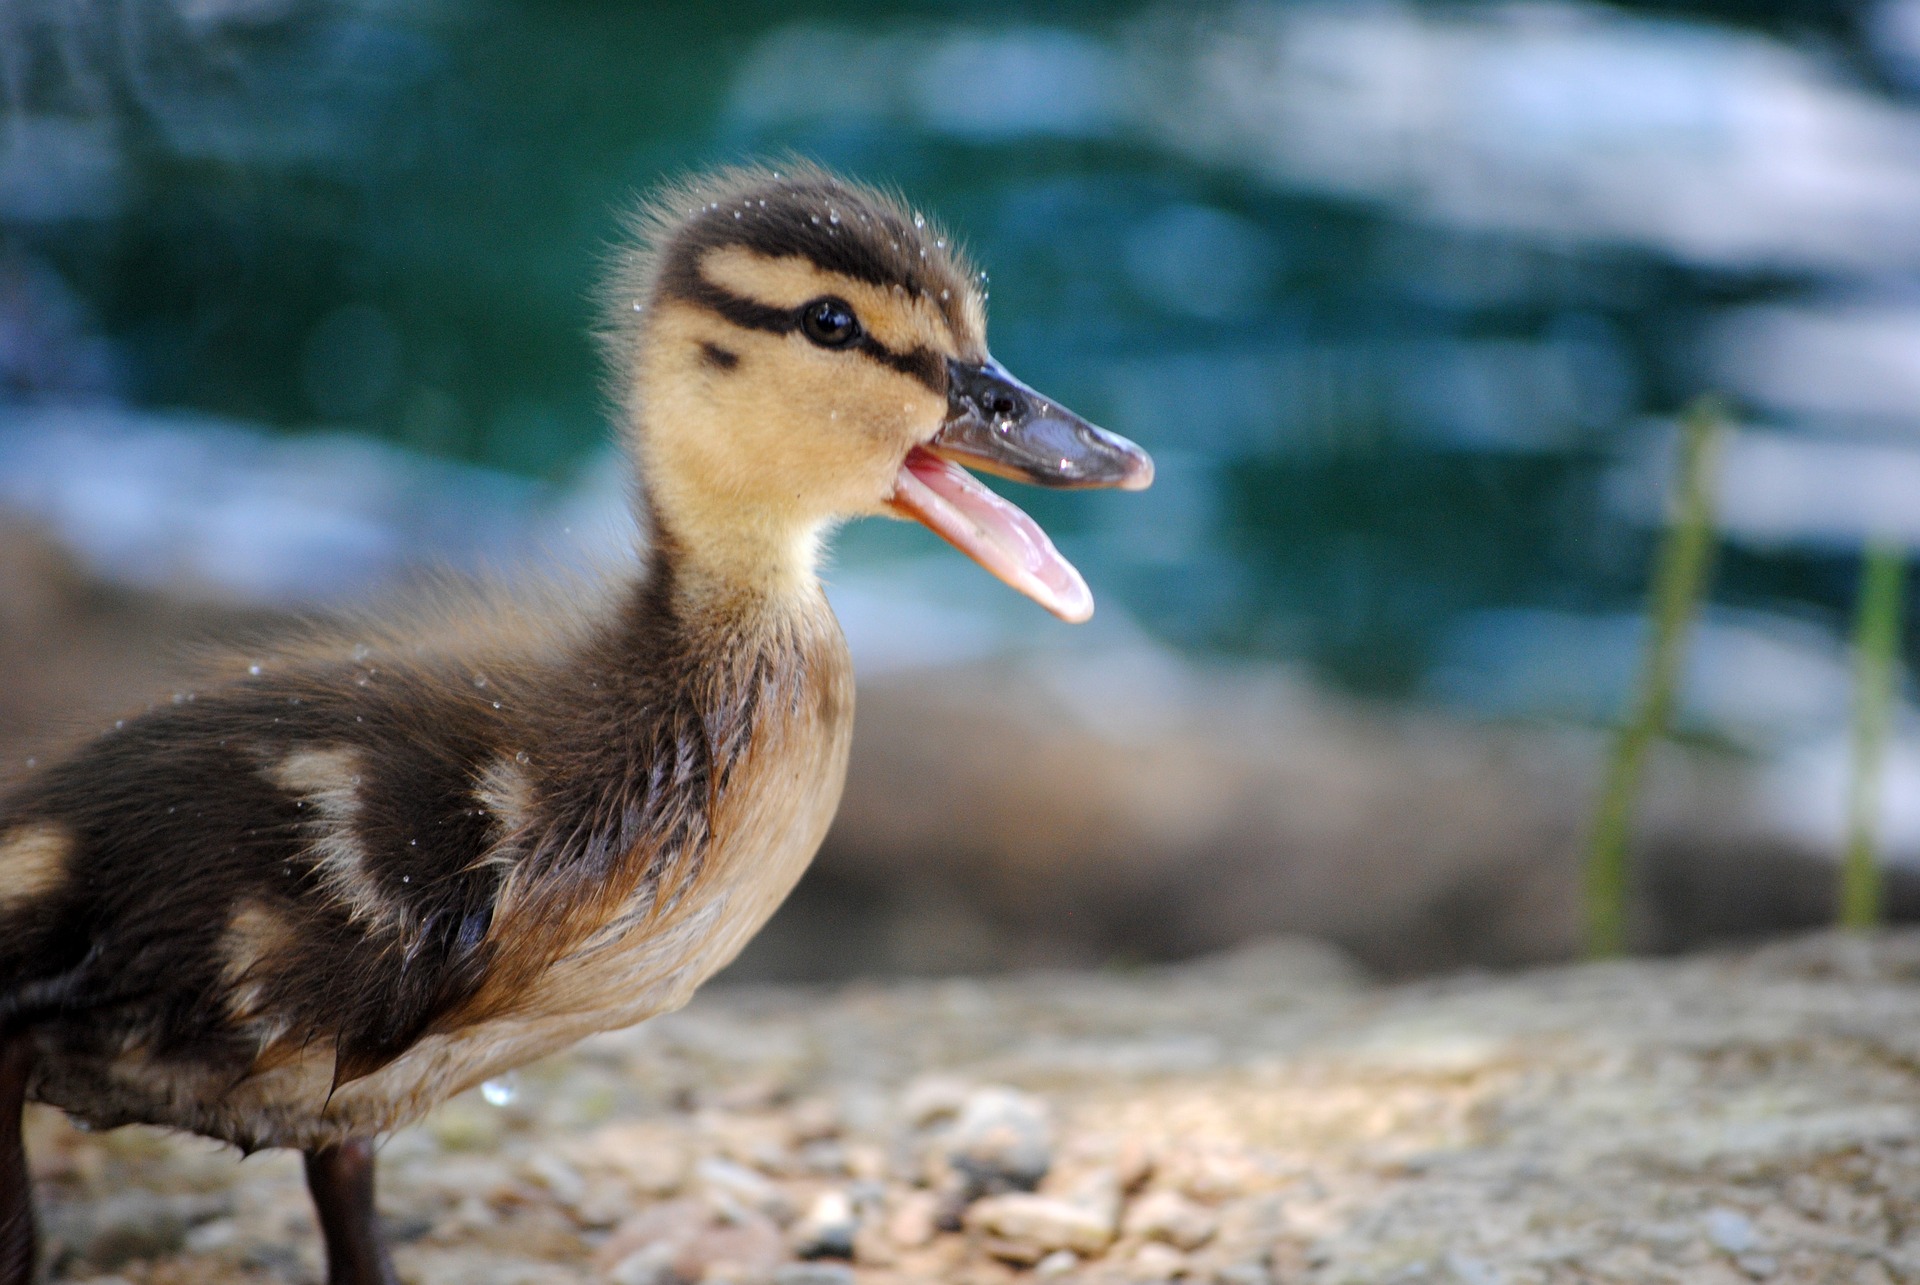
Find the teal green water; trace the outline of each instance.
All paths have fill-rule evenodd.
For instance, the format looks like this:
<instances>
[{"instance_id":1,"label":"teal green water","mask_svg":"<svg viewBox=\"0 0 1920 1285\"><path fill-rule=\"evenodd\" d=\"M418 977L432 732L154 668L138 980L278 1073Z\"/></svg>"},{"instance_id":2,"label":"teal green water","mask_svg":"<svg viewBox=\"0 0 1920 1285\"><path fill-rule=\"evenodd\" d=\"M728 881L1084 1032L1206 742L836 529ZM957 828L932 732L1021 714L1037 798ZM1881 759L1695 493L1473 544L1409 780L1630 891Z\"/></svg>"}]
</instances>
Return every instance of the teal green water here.
<instances>
[{"instance_id":1,"label":"teal green water","mask_svg":"<svg viewBox=\"0 0 1920 1285\"><path fill-rule=\"evenodd\" d=\"M1143 5L448 3L411 8L361 7L299 38L263 33L256 65L301 81L298 93L257 85L206 108L230 137L185 146L160 118L135 131L130 199L116 217L49 235L48 252L96 309L124 355L128 395L144 405L202 407L287 428L344 423L434 452L562 481L607 440L592 328L592 289L624 208L664 174L791 150L900 189L962 235L991 276L995 352L1027 380L1149 447L1163 464L1150 496L1022 496L1103 591L1180 646L1304 659L1346 683L1386 694L1416 689L1451 621L1479 608L1632 609L1643 591L1648 534L1603 502L1608 467L1644 414L1669 412L1699 386L1681 353L1689 317L1782 288L1777 275L1692 268L1650 249L1439 225L1390 199L1290 184L1252 165L1130 125L1139 104L1115 101L1105 70L1153 40L1155 10ZM1735 555L1723 566L1722 596L1832 616L1846 598L1847 572L1817 555ZM848 534L849 559L924 550L918 532L873 525ZM1825 38L1847 38L1844 20L1819 15Z\"/></svg>"}]
</instances>

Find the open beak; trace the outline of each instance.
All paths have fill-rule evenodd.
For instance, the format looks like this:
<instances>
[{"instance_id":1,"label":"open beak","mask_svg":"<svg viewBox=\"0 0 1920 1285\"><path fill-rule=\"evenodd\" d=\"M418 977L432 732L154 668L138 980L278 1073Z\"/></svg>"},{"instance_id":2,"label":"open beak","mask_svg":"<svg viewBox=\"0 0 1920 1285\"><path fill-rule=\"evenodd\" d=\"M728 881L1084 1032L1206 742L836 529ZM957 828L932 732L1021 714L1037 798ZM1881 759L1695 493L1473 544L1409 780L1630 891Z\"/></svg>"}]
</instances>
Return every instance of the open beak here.
<instances>
[{"instance_id":1,"label":"open beak","mask_svg":"<svg viewBox=\"0 0 1920 1285\"><path fill-rule=\"evenodd\" d=\"M991 358L980 364L948 361L949 403L947 418L931 441L910 451L899 472L890 506L897 513L920 521L1006 583L1065 620L1078 623L1093 615L1093 599L1084 580L1030 517L971 477L965 467L1047 487L1145 489L1153 479L1152 459L1134 443L1094 426L1021 383Z\"/></svg>"}]
</instances>

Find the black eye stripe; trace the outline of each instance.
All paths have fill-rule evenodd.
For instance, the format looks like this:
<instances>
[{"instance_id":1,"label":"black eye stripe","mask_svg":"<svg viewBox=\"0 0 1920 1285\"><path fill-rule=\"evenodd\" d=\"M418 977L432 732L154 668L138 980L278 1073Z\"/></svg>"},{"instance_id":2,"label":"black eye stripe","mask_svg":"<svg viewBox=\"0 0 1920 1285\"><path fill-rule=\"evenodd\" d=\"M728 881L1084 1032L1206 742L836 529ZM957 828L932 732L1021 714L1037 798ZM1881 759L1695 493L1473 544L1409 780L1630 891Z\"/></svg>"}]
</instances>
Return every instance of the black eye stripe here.
<instances>
[{"instance_id":1,"label":"black eye stripe","mask_svg":"<svg viewBox=\"0 0 1920 1285\"><path fill-rule=\"evenodd\" d=\"M895 353L868 335L864 334L851 347L883 363L891 368L914 378L935 393L944 397L947 393L946 361L932 350L923 346L918 346L904 353Z\"/></svg>"},{"instance_id":2,"label":"black eye stripe","mask_svg":"<svg viewBox=\"0 0 1920 1285\"><path fill-rule=\"evenodd\" d=\"M662 278L663 293L705 309L742 328L783 335L792 333L800 327L800 310L778 308L739 296L709 281L696 271L673 272ZM864 331L844 351L858 352L915 379L937 395L947 395L946 363L941 356L923 345L903 353L893 351Z\"/></svg>"}]
</instances>

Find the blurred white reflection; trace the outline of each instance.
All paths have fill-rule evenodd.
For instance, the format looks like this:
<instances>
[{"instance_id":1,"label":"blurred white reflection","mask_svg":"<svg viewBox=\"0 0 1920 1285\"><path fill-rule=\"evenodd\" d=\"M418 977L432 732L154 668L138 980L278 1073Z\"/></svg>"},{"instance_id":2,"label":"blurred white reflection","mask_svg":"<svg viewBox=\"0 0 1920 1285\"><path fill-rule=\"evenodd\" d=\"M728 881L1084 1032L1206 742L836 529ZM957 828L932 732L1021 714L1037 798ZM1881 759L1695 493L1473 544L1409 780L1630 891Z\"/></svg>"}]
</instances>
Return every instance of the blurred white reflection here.
<instances>
[{"instance_id":1,"label":"blurred white reflection","mask_svg":"<svg viewBox=\"0 0 1920 1285\"><path fill-rule=\"evenodd\" d=\"M1153 67L1161 91L1134 96L1150 113L1142 123L1164 143L1207 159L1248 168L1291 186L1379 200L1449 224L1638 245L1701 265L1837 271L1920 263L1920 116L1851 84L1829 63L1764 36L1711 25L1632 16L1593 5L1517 3L1461 8L1379 4L1240 7L1225 23L1162 19L1136 61Z\"/></svg>"},{"instance_id":2,"label":"blurred white reflection","mask_svg":"<svg viewBox=\"0 0 1920 1285\"><path fill-rule=\"evenodd\" d=\"M1754 307L1735 311L1711 327L1707 344L1711 382L1768 410L1802 416L1825 416L1896 421L1909 432L1920 433L1920 303L1824 302Z\"/></svg>"},{"instance_id":3,"label":"blurred white reflection","mask_svg":"<svg viewBox=\"0 0 1920 1285\"><path fill-rule=\"evenodd\" d=\"M530 542L540 498L535 484L508 475L420 456L359 436L332 433L279 438L249 425L202 415L135 412L106 405L0 406L0 505L36 517L99 574L123 583L245 602L284 604L358 598L406 571L435 564L470 567L511 556Z\"/></svg>"},{"instance_id":4,"label":"blurred white reflection","mask_svg":"<svg viewBox=\"0 0 1920 1285\"><path fill-rule=\"evenodd\" d=\"M1496 610L1465 615L1447 630L1427 686L1429 696L1494 717L1555 718L1599 725L1612 724L1625 713L1644 655L1649 623L1638 613L1592 615L1538 610ZM1690 636L1673 726L1683 733L1715 737L1755 752L1771 752L1845 726L1852 684L1846 647L1824 627L1775 614L1714 608L1698 620Z\"/></svg>"},{"instance_id":5,"label":"blurred white reflection","mask_svg":"<svg viewBox=\"0 0 1920 1285\"><path fill-rule=\"evenodd\" d=\"M1826 737L1795 747L1767 765L1751 785L1759 814L1785 834L1817 851L1833 855L1843 851L1847 832L1847 794L1852 768L1852 743L1846 732L1836 731ZM1879 827L1882 858L1901 865L1920 865L1920 716L1909 706L1903 708L1894 739L1887 747L1882 776Z\"/></svg>"},{"instance_id":6,"label":"blurred white reflection","mask_svg":"<svg viewBox=\"0 0 1920 1285\"><path fill-rule=\"evenodd\" d=\"M1718 523L1725 538L1754 544L1850 552L1877 536L1920 548L1920 446L1744 428L1729 435L1721 449L1717 479ZM1672 434L1651 437L1609 481L1609 500L1616 510L1646 525L1664 520L1666 492L1672 477Z\"/></svg>"}]
</instances>

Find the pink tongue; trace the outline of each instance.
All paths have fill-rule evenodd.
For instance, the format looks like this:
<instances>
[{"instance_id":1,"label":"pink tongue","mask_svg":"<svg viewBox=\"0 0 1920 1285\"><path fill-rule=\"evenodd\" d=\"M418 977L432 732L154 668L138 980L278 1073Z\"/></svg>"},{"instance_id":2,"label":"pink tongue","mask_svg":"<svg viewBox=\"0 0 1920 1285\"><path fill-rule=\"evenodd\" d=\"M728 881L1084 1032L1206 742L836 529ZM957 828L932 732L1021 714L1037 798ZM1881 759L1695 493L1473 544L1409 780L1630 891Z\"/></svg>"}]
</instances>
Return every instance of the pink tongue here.
<instances>
[{"instance_id":1,"label":"pink tongue","mask_svg":"<svg viewBox=\"0 0 1920 1285\"><path fill-rule=\"evenodd\" d=\"M1027 514L983 486L959 467L917 447L910 452L899 471L891 508L918 520L1010 586L1022 592L1062 619L1077 624L1093 614L1092 594L1076 569L1060 555L1044 532Z\"/></svg>"}]
</instances>

